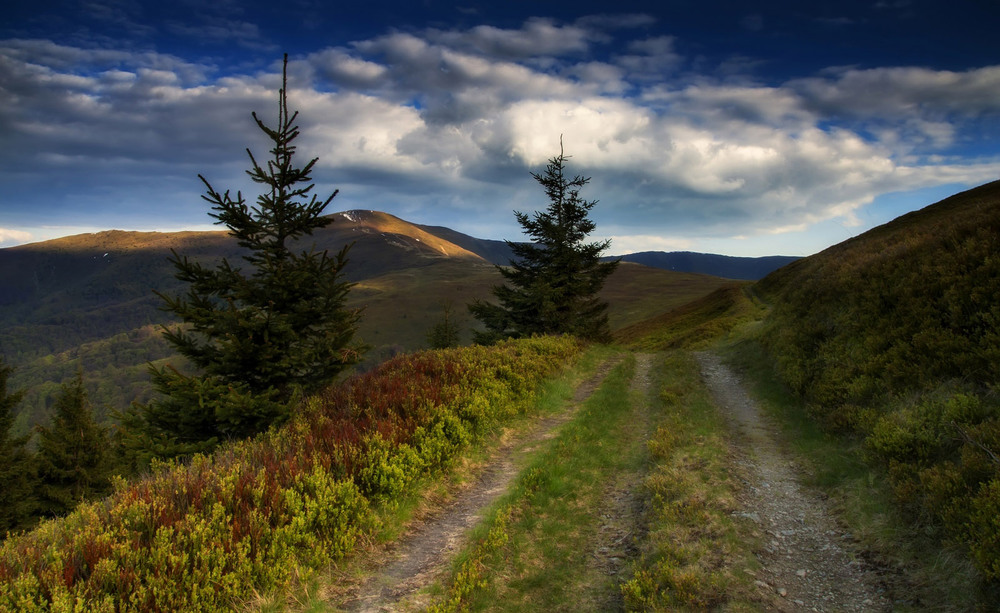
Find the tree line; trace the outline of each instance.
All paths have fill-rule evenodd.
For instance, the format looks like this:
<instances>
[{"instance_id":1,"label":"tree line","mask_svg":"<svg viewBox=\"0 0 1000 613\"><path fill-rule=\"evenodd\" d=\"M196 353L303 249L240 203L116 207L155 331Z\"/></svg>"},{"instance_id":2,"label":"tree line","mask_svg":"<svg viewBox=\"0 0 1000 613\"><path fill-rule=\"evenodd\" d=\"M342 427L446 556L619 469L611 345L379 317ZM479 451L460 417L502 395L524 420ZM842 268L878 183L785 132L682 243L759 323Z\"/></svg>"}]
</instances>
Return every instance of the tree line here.
<instances>
[{"instance_id":1,"label":"tree line","mask_svg":"<svg viewBox=\"0 0 1000 613\"><path fill-rule=\"evenodd\" d=\"M80 375L60 389L51 425L36 427L35 451L29 449L29 436L13 437L10 430L23 393L7 389L10 368L0 359L0 477L5 485L0 496L0 532L25 526L36 518L64 514L81 501L108 493L113 474L137 474L153 461L209 453L225 441L250 437L286 421L300 400L324 388L359 362L368 347L354 338L361 311L344 306L352 284L343 278L351 244L334 254L305 246L312 233L333 221L322 213L338 193L337 189L323 199L314 194L311 174L319 158L296 166L297 113L288 111L286 54L278 98L278 122L271 128L254 113L251 118L272 143L268 157L259 161L249 149L250 168L245 172L263 191L251 205L240 192L219 191L202 175L211 217L224 226L246 251L241 263L223 259L211 267L173 251L169 260L187 291L177 295L158 294L164 310L180 319L180 325L162 326L163 339L188 363L184 371L172 364L148 366L157 397L116 414L118 425L112 430L97 425ZM606 306L595 296L618 263L599 261L611 241L585 242L597 225L587 216L597 202L584 200L579 193L590 179L565 173L568 158L561 147L541 174L531 173L550 199L545 211L514 214L532 243L509 243L516 258L507 267L497 266L506 283L492 288L497 304L477 300L467 307L485 328L474 333L478 345L541 334L568 334L599 342L610 338ZM454 345L458 337L448 306L443 321L431 330L427 340L435 347Z\"/></svg>"}]
</instances>

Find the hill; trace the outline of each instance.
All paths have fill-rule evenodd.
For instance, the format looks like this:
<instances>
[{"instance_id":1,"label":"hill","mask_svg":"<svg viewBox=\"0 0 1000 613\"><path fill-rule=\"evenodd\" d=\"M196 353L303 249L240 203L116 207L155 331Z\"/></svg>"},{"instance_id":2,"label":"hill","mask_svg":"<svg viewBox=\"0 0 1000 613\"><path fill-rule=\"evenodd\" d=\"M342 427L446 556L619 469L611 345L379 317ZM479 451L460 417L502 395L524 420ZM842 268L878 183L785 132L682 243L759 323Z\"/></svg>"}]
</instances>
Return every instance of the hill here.
<instances>
[{"instance_id":1,"label":"hill","mask_svg":"<svg viewBox=\"0 0 1000 613\"><path fill-rule=\"evenodd\" d=\"M760 337L782 381L808 405L810 415L827 430L862 440L866 456L883 469L899 503L916 523L915 529L946 541L963 543L993 595L1000 578L1000 401L997 384L1000 379L1000 181L965 191L778 270L754 285L754 291L772 306Z\"/></svg>"},{"instance_id":2,"label":"hill","mask_svg":"<svg viewBox=\"0 0 1000 613\"><path fill-rule=\"evenodd\" d=\"M774 271L801 258L790 256L739 257L690 252L672 252L650 251L629 254L621 256L622 260L673 271L706 274L736 280L759 280Z\"/></svg>"},{"instance_id":3,"label":"hill","mask_svg":"<svg viewBox=\"0 0 1000 613\"><path fill-rule=\"evenodd\" d=\"M756 291L774 304L770 345L780 357L786 376L797 391L820 403L861 402L914 389L927 390L957 377L977 385L994 385L1000 374L1000 345L998 341L1000 278L1000 180L953 196L778 270L756 284Z\"/></svg>"},{"instance_id":4,"label":"hill","mask_svg":"<svg viewBox=\"0 0 1000 613\"><path fill-rule=\"evenodd\" d=\"M60 385L82 368L99 419L106 417L106 407L123 408L134 400L147 400L151 392L146 371L147 362L168 359L173 353L160 337L158 325L169 321L153 289L172 295L183 290L168 259L172 249L197 260L213 261L224 257L238 264L241 251L225 232L128 232L111 230L0 250L0 351L17 370L11 380L12 388L27 390L15 431L22 433L46 419ZM421 226L378 211L350 211L333 214L334 222L308 239L312 245L333 251L352 243L345 275L357 284L349 296L349 307L365 308L358 335L373 348L363 369L397 352L425 347L427 333L449 306L464 343L469 342L474 321L464 307L475 298L490 298L490 287L502 281L492 262L503 255L504 242L476 239L446 228ZM716 289L721 280L701 275L686 275L635 265L622 266L606 286L604 295L611 305L611 323L616 327L630 324Z\"/></svg>"}]
</instances>

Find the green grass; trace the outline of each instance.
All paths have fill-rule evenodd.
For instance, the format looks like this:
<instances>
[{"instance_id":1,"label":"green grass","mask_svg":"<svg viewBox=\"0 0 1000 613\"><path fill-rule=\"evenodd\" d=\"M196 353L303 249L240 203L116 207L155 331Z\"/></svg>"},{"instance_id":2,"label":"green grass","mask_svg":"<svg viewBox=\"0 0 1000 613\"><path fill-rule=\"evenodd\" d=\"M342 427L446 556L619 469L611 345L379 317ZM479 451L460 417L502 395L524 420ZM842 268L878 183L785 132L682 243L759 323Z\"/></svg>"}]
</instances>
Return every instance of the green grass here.
<instances>
[{"instance_id":1,"label":"green grass","mask_svg":"<svg viewBox=\"0 0 1000 613\"><path fill-rule=\"evenodd\" d=\"M727 445L727 430L698 375L698 367L685 351L659 355L653 370L652 395L649 399L629 390L629 380L634 369L632 357L616 369L554 441L527 464L515 489L499 502L473 536L472 544L456 559L449 581L436 591L438 606L431 611L522 611L639 610L648 611L703 610L753 611L767 608L753 590L751 573L758 568L753 552L756 540L751 523L732 517L738 485ZM608 526L608 493L631 481L646 509L628 529L640 535L622 574L609 576L596 553L605 545L599 534Z\"/></svg>"},{"instance_id":2,"label":"green grass","mask_svg":"<svg viewBox=\"0 0 1000 613\"><path fill-rule=\"evenodd\" d=\"M438 590L440 611L460 609L506 611L543 610L565 611L594 610L617 593L617 584L592 563L600 518L595 514L602 506L607 483L618 474L639 472L646 457L642 432L628 432L635 418L628 385L635 364L632 357L615 368L603 384L585 403L576 418L562 427L557 437L529 461L512 491L502 498L488 515L490 519L477 527L471 539L472 545L456 559L448 585Z\"/></svg>"},{"instance_id":3,"label":"green grass","mask_svg":"<svg viewBox=\"0 0 1000 613\"><path fill-rule=\"evenodd\" d=\"M763 309L751 296L747 284L727 282L724 285L696 299L692 298L673 309L616 331L615 336L618 341L632 349L644 351L659 351L683 348L690 349L703 348L747 324L760 319Z\"/></svg>"},{"instance_id":4,"label":"green grass","mask_svg":"<svg viewBox=\"0 0 1000 613\"><path fill-rule=\"evenodd\" d=\"M739 611L767 610L767 602L761 600L752 586L753 573L760 569L754 554L759 538L754 525L747 520L736 518L739 468L735 465L729 449L728 428L700 378L698 366L687 351L665 353L656 377L652 411L661 416L659 426L648 444L652 462L645 480L645 487L651 503L648 519L648 531L640 557L634 562L631 578L621 587L626 610L651 611L704 610Z\"/></svg>"}]
</instances>

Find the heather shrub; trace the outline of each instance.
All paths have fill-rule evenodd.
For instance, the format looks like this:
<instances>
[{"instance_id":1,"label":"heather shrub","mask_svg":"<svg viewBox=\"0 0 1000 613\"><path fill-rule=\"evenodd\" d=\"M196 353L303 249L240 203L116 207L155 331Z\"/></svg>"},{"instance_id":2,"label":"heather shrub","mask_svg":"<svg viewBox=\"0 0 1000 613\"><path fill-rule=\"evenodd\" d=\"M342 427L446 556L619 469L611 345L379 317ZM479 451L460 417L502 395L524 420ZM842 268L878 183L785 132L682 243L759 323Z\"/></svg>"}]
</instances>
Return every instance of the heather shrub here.
<instances>
[{"instance_id":1,"label":"heather shrub","mask_svg":"<svg viewBox=\"0 0 1000 613\"><path fill-rule=\"evenodd\" d=\"M169 611L173 612L231 610L234 602L253 593L280 589L294 577L306 577L351 553L360 537L376 529L379 509L388 507L420 477L445 467L477 437L515 414L530 410L538 384L581 351L580 343L568 337L523 339L488 348L477 347L425 352L399 357L306 401L285 426L182 463L159 463L148 476L128 482L119 480L111 497L84 505L63 519L48 521L29 533L7 539L0 547L0 611Z\"/></svg>"}]
</instances>

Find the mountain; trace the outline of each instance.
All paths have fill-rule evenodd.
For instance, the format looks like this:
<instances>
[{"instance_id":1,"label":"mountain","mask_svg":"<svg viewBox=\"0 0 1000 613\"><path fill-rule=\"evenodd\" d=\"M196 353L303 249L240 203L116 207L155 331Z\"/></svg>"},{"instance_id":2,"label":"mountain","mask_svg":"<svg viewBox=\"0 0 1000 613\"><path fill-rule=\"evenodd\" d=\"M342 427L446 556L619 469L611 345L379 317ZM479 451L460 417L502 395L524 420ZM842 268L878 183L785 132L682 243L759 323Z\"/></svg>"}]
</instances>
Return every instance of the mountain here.
<instances>
[{"instance_id":1,"label":"mountain","mask_svg":"<svg viewBox=\"0 0 1000 613\"><path fill-rule=\"evenodd\" d=\"M624 262L629 262L651 267L679 272L701 274L736 280L758 280L772 272L801 258L793 256L738 257L694 252L675 252L647 251L603 258L609 260L620 258ZM460 246L495 264L506 265L514 256L506 241L474 238L445 227L429 226L418 226L429 233Z\"/></svg>"},{"instance_id":2,"label":"mountain","mask_svg":"<svg viewBox=\"0 0 1000 613\"><path fill-rule=\"evenodd\" d=\"M649 251L628 254L620 257L625 261L673 271L706 274L736 280L757 280L782 267L800 258L791 256L737 257L702 253Z\"/></svg>"},{"instance_id":3,"label":"mountain","mask_svg":"<svg viewBox=\"0 0 1000 613\"><path fill-rule=\"evenodd\" d=\"M106 406L122 408L132 401L149 399L151 392L146 371L146 362L172 359L173 351L161 338L158 326L170 321L153 289L169 295L182 292L186 287L175 280L170 250L208 263L223 258L239 265L241 250L225 231L165 233L110 230L0 250L0 351L15 368L11 388L27 390L16 431L23 432L46 418L60 383L73 377L81 368L99 417L106 416ZM397 352L425 347L427 331L442 318L446 307L462 332L461 341L469 343L474 322L464 306L476 298L490 299L492 287L502 281L493 262L509 262L507 243L473 238L447 228L417 225L382 212L358 210L333 214L333 223L301 241L303 245L336 251L351 244L345 276L356 283L349 295L348 307L364 309L358 336L371 346L368 365ZM610 317L613 328L628 325L714 290L723 280L712 277L672 272L627 263L608 281L602 296L611 304Z\"/></svg>"}]
</instances>

